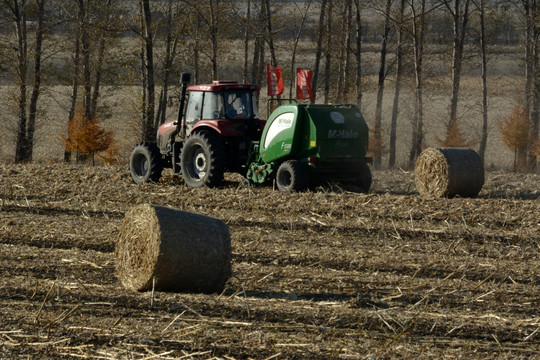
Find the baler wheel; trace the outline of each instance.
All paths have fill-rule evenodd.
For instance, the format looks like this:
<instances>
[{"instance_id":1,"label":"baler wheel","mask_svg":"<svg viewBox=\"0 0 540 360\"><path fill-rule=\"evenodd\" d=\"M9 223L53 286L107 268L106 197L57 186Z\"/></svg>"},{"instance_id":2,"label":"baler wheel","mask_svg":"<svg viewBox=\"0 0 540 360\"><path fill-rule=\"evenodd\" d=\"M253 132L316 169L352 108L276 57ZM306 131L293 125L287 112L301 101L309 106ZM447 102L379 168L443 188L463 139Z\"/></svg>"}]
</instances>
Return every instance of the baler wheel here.
<instances>
[{"instance_id":1,"label":"baler wheel","mask_svg":"<svg viewBox=\"0 0 540 360\"><path fill-rule=\"evenodd\" d=\"M300 162L296 160L290 160L282 163L279 167L277 171L276 178L276 183L279 190L283 192L301 191L306 189L309 185L309 170L306 164Z\"/></svg>"},{"instance_id":2,"label":"baler wheel","mask_svg":"<svg viewBox=\"0 0 540 360\"><path fill-rule=\"evenodd\" d=\"M371 171L368 165L367 164L363 164L360 168L357 174L357 178L356 185L361 188L363 193L368 193L370 189L372 181L372 176Z\"/></svg>"},{"instance_id":3,"label":"baler wheel","mask_svg":"<svg viewBox=\"0 0 540 360\"><path fill-rule=\"evenodd\" d=\"M143 142L136 145L130 156L130 163L129 161L130 172L132 179L136 184L141 184L151 182L158 182L161 176L163 169L163 165L160 152L156 144L148 142Z\"/></svg>"},{"instance_id":4,"label":"baler wheel","mask_svg":"<svg viewBox=\"0 0 540 360\"><path fill-rule=\"evenodd\" d=\"M221 183L223 179L225 164L225 153L223 143L219 137L207 131L201 131L190 136L184 143L180 156L182 176L186 184L191 187L201 187L205 185L212 187Z\"/></svg>"}]
</instances>

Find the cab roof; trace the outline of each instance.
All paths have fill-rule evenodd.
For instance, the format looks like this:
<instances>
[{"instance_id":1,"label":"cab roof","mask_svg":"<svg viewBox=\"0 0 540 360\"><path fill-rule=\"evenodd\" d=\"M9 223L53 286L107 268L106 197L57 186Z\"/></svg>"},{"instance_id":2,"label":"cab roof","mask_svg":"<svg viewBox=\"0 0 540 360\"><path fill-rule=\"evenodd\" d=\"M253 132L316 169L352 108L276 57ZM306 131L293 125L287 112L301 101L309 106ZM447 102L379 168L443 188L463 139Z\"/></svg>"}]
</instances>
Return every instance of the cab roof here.
<instances>
[{"instance_id":1,"label":"cab roof","mask_svg":"<svg viewBox=\"0 0 540 360\"><path fill-rule=\"evenodd\" d=\"M255 85L241 84L235 81L229 80L214 80L211 84L197 85L188 86L188 90L193 91L219 92L223 90L251 90L258 91L259 87Z\"/></svg>"}]
</instances>

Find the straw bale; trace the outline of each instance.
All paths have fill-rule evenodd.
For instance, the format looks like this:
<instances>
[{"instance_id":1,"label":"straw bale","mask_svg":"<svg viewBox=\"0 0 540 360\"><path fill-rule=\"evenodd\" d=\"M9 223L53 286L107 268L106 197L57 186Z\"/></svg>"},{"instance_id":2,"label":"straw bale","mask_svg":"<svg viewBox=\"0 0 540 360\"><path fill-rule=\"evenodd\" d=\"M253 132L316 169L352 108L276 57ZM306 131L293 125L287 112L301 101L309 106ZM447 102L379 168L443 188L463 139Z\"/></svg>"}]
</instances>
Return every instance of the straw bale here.
<instances>
[{"instance_id":1,"label":"straw bale","mask_svg":"<svg viewBox=\"0 0 540 360\"><path fill-rule=\"evenodd\" d=\"M125 287L141 291L151 290L154 285L156 290L187 292L202 292L207 293L220 292L231 273L231 243L229 230L222 221L206 216L148 204L141 204L131 209L125 216L116 245L115 251L117 276Z\"/></svg>"},{"instance_id":2,"label":"straw bale","mask_svg":"<svg viewBox=\"0 0 540 360\"><path fill-rule=\"evenodd\" d=\"M477 152L468 148L428 148L420 154L417 160L415 168L415 183L418 191L422 197L431 198L453 197L457 196L466 197L476 197L480 191L484 183L484 172L483 163Z\"/></svg>"}]
</instances>

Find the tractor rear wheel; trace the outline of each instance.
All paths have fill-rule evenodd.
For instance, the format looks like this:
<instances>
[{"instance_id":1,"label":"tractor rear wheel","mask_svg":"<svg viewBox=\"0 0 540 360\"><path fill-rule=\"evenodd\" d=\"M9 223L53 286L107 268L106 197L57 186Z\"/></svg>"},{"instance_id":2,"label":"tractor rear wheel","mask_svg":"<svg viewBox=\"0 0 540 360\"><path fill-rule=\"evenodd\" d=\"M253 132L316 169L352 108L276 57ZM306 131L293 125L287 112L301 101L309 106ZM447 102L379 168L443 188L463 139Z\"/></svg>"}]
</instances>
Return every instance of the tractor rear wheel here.
<instances>
[{"instance_id":1,"label":"tractor rear wheel","mask_svg":"<svg viewBox=\"0 0 540 360\"><path fill-rule=\"evenodd\" d=\"M301 191L306 189L309 185L310 176L309 175L309 170L306 164L300 162L296 160L290 160L282 163L279 167L277 171L276 178L276 183L279 190L284 192Z\"/></svg>"},{"instance_id":2,"label":"tractor rear wheel","mask_svg":"<svg viewBox=\"0 0 540 360\"><path fill-rule=\"evenodd\" d=\"M156 144L148 142L141 142L133 150L130 157L130 173L133 181L137 184L141 184L151 182L158 182L161 176L163 169L163 165L160 152Z\"/></svg>"},{"instance_id":3,"label":"tractor rear wheel","mask_svg":"<svg viewBox=\"0 0 540 360\"><path fill-rule=\"evenodd\" d=\"M218 185L222 182L225 168L225 155L223 143L219 137L209 132L204 131L191 135L184 143L180 156L182 176L186 184L191 187L201 187L205 185L211 187Z\"/></svg>"},{"instance_id":4,"label":"tractor rear wheel","mask_svg":"<svg viewBox=\"0 0 540 360\"><path fill-rule=\"evenodd\" d=\"M361 188L363 193L368 193L370 189L372 181L372 176L371 171L368 165L366 164L362 164L364 165L361 165L358 171L357 176L356 185Z\"/></svg>"}]
</instances>

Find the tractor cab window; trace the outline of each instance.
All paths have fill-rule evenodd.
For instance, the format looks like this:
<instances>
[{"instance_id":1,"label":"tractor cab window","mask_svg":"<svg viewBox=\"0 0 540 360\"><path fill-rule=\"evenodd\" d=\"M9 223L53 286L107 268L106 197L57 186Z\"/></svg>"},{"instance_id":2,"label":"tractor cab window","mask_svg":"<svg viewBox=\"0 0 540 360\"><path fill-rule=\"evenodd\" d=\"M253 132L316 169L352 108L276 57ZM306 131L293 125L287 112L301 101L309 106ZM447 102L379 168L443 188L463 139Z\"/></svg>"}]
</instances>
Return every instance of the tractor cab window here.
<instances>
[{"instance_id":1,"label":"tractor cab window","mask_svg":"<svg viewBox=\"0 0 540 360\"><path fill-rule=\"evenodd\" d=\"M220 93L212 92L206 92L205 95L203 110L203 115L202 115L204 119L219 119L225 117L225 113L224 108L225 110L224 102L223 98Z\"/></svg>"},{"instance_id":2,"label":"tractor cab window","mask_svg":"<svg viewBox=\"0 0 540 360\"><path fill-rule=\"evenodd\" d=\"M241 91L225 91L223 95L225 103L225 114L228 119L243 119L254 118L258 117L256 106L254 106L255 101L253 101L251 92Z\"/></svg>"},{"instance_id":3,"label":"tractor cab window","mask_svg":"<svg viewBox=\"0 0 540 360\"><path fill-rule=\"evenodd\" d=\"M186 109L185 118L186 123L192 123L200 120L201 116L201 107L203 96L203 92L197 91L192 91L189 95Z\"/></svg>"}]
</instances>

